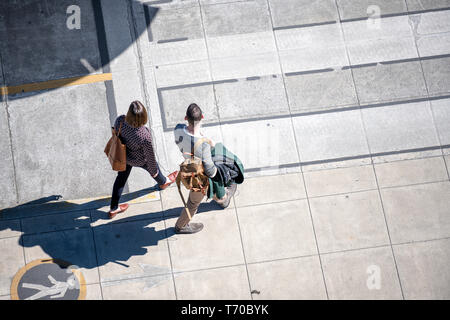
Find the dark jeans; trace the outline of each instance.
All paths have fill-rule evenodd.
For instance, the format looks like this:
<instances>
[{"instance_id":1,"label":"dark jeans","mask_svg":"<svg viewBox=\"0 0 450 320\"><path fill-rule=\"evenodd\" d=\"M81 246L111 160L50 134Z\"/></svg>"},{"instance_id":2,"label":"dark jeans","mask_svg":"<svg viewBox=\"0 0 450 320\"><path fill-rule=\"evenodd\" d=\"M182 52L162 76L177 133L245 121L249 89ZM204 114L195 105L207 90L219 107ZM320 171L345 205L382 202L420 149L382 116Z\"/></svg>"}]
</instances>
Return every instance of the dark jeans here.
<instances>
[{"instance_id":1,"label":"dark jeans","mask_svg":"<svg viewBox=\"0 0 450 320\"><path fill-rule=\"evenodd\" d=\"M129 176L132 168L133 167L127 164L126 169L125 171L119 171L115 181L114 183L112 195L110 208L112 212L118 208L119 201L123 191L124 187ZM166 183L166 179L159 168L158 166L158 174L154 179L157 181L158 185L162 185Z\"/></svg>"}]
</instances>

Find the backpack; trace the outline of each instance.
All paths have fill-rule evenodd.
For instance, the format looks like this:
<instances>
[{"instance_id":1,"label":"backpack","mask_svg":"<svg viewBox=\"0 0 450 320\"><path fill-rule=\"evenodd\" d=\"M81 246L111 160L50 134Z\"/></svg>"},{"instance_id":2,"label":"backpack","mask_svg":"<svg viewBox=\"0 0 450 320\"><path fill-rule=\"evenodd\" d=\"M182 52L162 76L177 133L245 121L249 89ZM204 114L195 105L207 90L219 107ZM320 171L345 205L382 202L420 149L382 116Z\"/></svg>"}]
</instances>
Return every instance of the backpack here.
<instances>
[{"instance_id":1,"label":"backpack","mask_svg":"<svg viewBox=\"0 0 450 320\"><path fill-rule=\"evenodd\" d=\"M196 149L204 142L211 144L210 140L206 138L201 138L196 142L191 151L191 153L186 153L191 155L191 158L184 160L180 165L180 169L176 179L177 187L185 208L190 219L192 218L186 204L186 202L180 188L182 183L188 190L196 192L202 192L203 195L206 195L206 192L209 185L209 178L204 173L204 169L202 159L194 156Z\"/></svg>"}]
</instances>

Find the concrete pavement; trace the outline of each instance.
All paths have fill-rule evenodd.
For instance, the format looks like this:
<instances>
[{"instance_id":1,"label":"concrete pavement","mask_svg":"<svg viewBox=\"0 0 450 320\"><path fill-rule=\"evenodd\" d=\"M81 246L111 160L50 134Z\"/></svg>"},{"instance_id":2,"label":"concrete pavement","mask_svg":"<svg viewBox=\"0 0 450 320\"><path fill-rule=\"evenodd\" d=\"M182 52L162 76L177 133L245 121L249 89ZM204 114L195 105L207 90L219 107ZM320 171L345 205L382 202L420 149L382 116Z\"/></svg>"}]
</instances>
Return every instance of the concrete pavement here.
<instances>
[{"instance_id":1,"label":"concrete pavement","mask_svg":"<svg viewBox=\"0 0 450 320\"><path fill-rule=\"evenodd\" d=\"M20 267L36 259L59 258L78 266L86 279L87 299L402 299L449 299L450 274L446 265L450 258L450 223L448 214L450 185L443 157L425 157L420 159L398 160L367 165L304 171L300 173L249 178L239 189L230 208L223 210L213 203L204 203L194 220L205 223L204 231L194 235L174 235L173 226L181 208L176 188L172 187L162 192L152 192L154 199L136 199L127 212L109 220L101 199L67 205L67 209L52 213L51 205L22 208L0 222L0 245L5 257L1 263L1 295L8 300L11 279Z\"/></svg>"},{"instance_id":2,"label":"concrete pavement","mask_svg":"<svg viewBox=\"0 0 450 320\"><path fill-rule=\"evenodd\" d=\"M87 282L87 299L190 299L360 299L450 299L450 249L450 129L450 2L417 0L371 1L324 0L315 2L294 0L75 1L62 2L29 0L19 7L6 0L0 16L2 87L10 87L65 78L112 73L112 80L1 96L0 134L2 138L1 207L0 226L0 245L7 258L0 262L0 296L9 299L11 279L28 262L48 257L66 260L80 267ZM205 230L193 236L174 236L172 227L182 205L175 188L159 192L149 188L154 183L142 169L132 170L124 200L133 202L128 212L110 221L105 216L114 176L102 151L110 133L109 126L116 115L125 113L131 100L140 99L148 107L157 156L166 174L176 168L182 159L173 141L172 128L184 118L185 107L196 101L205 112L205 133L217 141L221 141L244 161L247 177L229 209L223 211L212 203L204 204L197 219L205 223ZM75 3L81 8L81 29L66 29L67 7ZM29 24L15 21L20 13Z\"/></svg>"}]
</instances>

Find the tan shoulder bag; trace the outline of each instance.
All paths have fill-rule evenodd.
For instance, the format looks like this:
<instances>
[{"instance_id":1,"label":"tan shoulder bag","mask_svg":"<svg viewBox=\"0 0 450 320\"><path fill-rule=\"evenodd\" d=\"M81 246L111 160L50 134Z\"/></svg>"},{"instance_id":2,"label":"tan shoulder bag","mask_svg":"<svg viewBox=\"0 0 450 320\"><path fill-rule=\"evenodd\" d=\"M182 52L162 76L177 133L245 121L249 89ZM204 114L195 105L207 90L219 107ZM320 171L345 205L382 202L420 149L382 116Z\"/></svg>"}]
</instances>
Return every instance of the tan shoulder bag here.
<instances>
[{"instance_id":1,"label":"tan shoulder bag","mask_svg":"<svg viewBox=\"0 0 450 320\"><path fill-rule=\"evenodd\" d=\"M116 134L114 127L112 127L112 136L105 147L104 151L107 156L114 171L126 171L126 147L121 141L119 137L121 130L122 125L122 121Z\"/></svg>"}]
</instances>

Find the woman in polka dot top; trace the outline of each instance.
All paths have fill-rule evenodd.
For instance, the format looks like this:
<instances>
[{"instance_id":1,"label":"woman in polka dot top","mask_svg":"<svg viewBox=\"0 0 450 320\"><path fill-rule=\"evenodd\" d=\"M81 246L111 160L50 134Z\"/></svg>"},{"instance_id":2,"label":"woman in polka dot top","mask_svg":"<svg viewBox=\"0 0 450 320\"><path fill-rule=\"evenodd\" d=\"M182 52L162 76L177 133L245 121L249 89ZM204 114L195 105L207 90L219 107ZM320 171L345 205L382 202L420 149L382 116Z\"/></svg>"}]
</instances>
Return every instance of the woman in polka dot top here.
<instances>
[{"instance_id":1,"label":"woman in polka dot top","mask_svg":"<svg viewBox=\"0 0 450 320\"><path fill-rule=\"evenodd\" d=\"M120 132L119 136L121 140L126 146L126 153L127 161L126 170L118 172L113 188L109 215L112 219L116 214L124 211L128 208L128 204L123 204L119 205L119 200L126 182L129 176L132 167L139 167L144 169L149 172L152 177L156 180L161 190L166 188L175 181L178 171L172 173L166 177L162 174L157 162L153 148L152 140L152 136L149 128L145 126L148 118L146 109L142 103L138 101L133 101L130 106L127 115L122 115L117 118L114 125L116 132Z\"/></svg>"}]
</instances>

